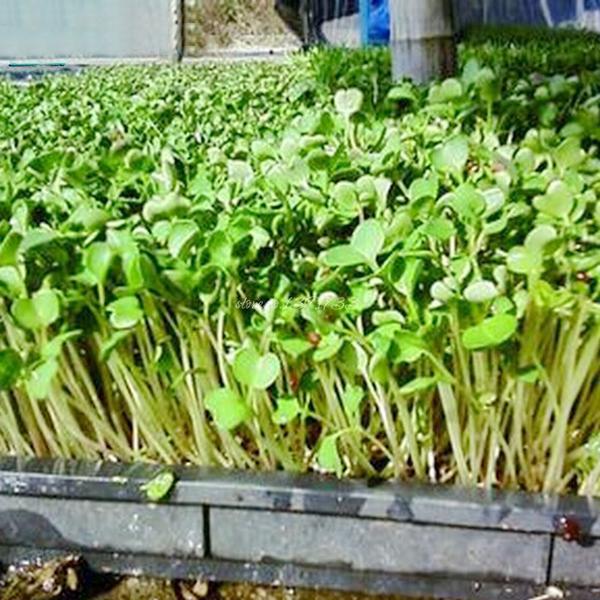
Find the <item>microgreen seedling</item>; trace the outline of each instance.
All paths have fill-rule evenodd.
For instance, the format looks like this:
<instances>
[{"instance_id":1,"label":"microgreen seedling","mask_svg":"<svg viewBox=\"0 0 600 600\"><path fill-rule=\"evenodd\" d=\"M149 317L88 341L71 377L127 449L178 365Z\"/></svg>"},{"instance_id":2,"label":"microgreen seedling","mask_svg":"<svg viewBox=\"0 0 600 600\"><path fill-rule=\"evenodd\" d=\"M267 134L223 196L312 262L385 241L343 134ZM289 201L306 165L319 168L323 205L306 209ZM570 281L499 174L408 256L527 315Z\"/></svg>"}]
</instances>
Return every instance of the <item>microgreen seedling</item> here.
<instances>
[{"instance_id":1,"label":"microgreen seedling","mask_svg":"<svg viewBox=\"0 0 600 600\"><path fill-rule=\"evenodd\" d=\"M556 43L507 42L498 39L465 41L456 76L424 86L392 82L389 50L315 50L280 64L92 69L75 78L49 78L20 90L0 80L0 454L55 456L260 469L316 470L340 476L414 478L561 492L600 493L600 455L596 446L600 371L599 98L598 43L564 32ZM175 484L174 474L166 470L142 489L150 501L163 500Z\"/></svg>"},{"instance_id":2,"label":"microgreen seedling","mask_svg":"<svg viewBox=\"0 0 600 600\"><path fill-rule=\"evenodd\" d=\"M172 491L176 483L176 478L173 472L169 471L163 471L146 483L141 486L141 490L150 502L157 503L165 500Z\"/></svg>"}]
</instances>

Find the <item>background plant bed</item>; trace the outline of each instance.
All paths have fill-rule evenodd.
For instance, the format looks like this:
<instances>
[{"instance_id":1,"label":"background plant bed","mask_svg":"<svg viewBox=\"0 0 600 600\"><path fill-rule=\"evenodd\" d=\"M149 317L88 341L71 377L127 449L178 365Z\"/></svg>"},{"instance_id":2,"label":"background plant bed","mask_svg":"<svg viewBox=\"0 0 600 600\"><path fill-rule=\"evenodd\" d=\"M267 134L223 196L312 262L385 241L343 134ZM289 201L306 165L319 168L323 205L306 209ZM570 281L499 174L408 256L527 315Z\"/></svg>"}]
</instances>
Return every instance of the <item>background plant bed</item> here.
<instances>
[{"instance_id":1,"label":"background plant bed","mask_svg":"<svg viewBox=\"0 0 600 600\"><path fill-rule=\"evenodd\" d=\"M203 577L211 580L252 582L458 598L529 598L543 593L549 585L567 588L574 598L597 597L600 589L599 502L582 498L466 490L458 488L348 481L317 477L181 468L176 470L178 480L168 498L158 504L149 503L141 487L162 471L159 466L4 458L0 463L0 561L5 564L71 553L81 554L93 569L103 572L148 575L181 579ZM580 530L579 539L568 543L558 524L566 517Z\"/></svg>"}]
</instances>

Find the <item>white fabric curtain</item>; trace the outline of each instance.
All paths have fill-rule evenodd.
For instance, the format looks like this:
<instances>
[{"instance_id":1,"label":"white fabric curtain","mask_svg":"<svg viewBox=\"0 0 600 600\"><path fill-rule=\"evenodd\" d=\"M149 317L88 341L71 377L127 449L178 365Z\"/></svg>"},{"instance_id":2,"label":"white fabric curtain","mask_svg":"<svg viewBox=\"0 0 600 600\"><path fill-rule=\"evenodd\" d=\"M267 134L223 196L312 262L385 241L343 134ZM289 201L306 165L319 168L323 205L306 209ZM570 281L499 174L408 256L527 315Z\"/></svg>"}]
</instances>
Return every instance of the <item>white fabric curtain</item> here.
<instances>
[{"instance_id":1,"label":"white fabric curtain","mask_svg":"<svg viewBox=\"0 0 600 600\"><path fill-rule=\"evenodd\" d=\"M361 45L361 26L360 13L358 9L358 2L350 0L316 0L316 14L323 19L320 29L322 35L328 43L336 46L357 47Z\"/></svg>"}]
</instances>

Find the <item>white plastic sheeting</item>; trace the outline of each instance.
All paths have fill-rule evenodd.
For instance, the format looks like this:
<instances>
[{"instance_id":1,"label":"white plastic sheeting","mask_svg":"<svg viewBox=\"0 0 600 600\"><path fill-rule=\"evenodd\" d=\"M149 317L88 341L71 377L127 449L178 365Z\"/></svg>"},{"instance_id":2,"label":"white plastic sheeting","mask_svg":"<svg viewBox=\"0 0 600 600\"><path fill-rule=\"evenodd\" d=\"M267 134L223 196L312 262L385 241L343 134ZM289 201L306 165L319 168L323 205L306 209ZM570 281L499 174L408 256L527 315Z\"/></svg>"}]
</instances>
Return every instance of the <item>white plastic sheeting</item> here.
<instances>
[{"instance_id":1,"label":"white plastic sheeting","mask_svg":"<svg viewBox=\"0 0 600 600\"><path fill-rule=\"evenodd\" d=\"M420 82L451 73L454 67L454 48L451 0L389 0L391 19L391 43L394 77L398 79L408 77Z\"/></svg>"},{"instance_id":2,"label":"white plastic sheeting","mask_svg":"<svg viewBox=\"0 0 600 600\"><path fill-rule=\"evenodd\" d=\"M548 24L552 26L559 25L575 25L587 29L600 32L600 1L594 1L590 2L585 0L576 0L575 13L571 19L567 18L557 23L554 22L554 18L547 5L549 0L541 0L545 5L545 14Z\"/></svg>"},{"instance_id":3,"label":"white plastic sheeting","mask_svg":"<svg viewBox=\"0 0 600 600\"><path fill-rule=\"evenodd\" d=\"M305 4L309 17L311 33L316 39L315 41L324 42L335 46L358 47L362 42L362 27L360 10L361 4L359 0L307 0Z\"/></svg>"},{"instance_id":4,"label":"white plastic sheeting","mask_svg":"<svg viewBox=\"0 0 600 600\"><path fill-rule=\"evenodd\" d=\"M176 59L179 49L180 30L178 0L2 0L0 15L0 60L75 60L84 62L90 59Z\"/></svg>"},{"instance_id":5,"label":"white plastic sheeting","mask_svg":"<svg viewBox=\"0 0 600 600\"><path fill-rule=\"evenodd\" d=\"M477 24L544 25L551 27L578 27L593 30L600 32L600 0L454 0L454 11L457 23L459 27Z\"/></svg>"},{"instance_id":6,"label":"white plastic sheeting","mask_svg":"<svg viewBox=\"0 0 600 600\"><path fill-rule=\"evenodd\" d=\"M577 0L556 2L556 0L539 0L546 24L552 27L561 26L574 26L597 31L600 31L600 1L596 0Z\"/></svg>"},{"instance_id":7,"label":"white plastic sheeting","mask_svg":"<svg viewBox=\"0 0 600 600\"><path fill-rule=\"evenodd\" d=\"M361 46L362 42L360 14L356 13L350 15L337 18L326 21L321 25L321 33L324 39L329 43L336 46L343 46L352 48Z\"/></svg>"}]
</instances>

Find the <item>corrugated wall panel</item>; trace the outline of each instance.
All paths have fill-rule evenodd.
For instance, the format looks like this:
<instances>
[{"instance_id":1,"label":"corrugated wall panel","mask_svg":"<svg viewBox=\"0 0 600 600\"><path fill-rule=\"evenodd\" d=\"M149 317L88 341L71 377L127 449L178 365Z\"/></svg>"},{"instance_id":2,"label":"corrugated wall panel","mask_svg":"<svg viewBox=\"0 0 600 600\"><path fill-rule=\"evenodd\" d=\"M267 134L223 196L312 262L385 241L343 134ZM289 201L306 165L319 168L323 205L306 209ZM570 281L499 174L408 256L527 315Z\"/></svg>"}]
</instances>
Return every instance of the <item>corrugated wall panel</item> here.
<instances>
[{"instance_id":1,"label":"corrugated wall panel","mask_svg":"<svg viewBox=\"0 0 600 600\"><path fill-rule=\"evenodd\" d=\"M176 0L3 0L0 12L0 58L4 60L148 58L165 59L176 58L177 44Z\"/></svg>"}]
</instances>

